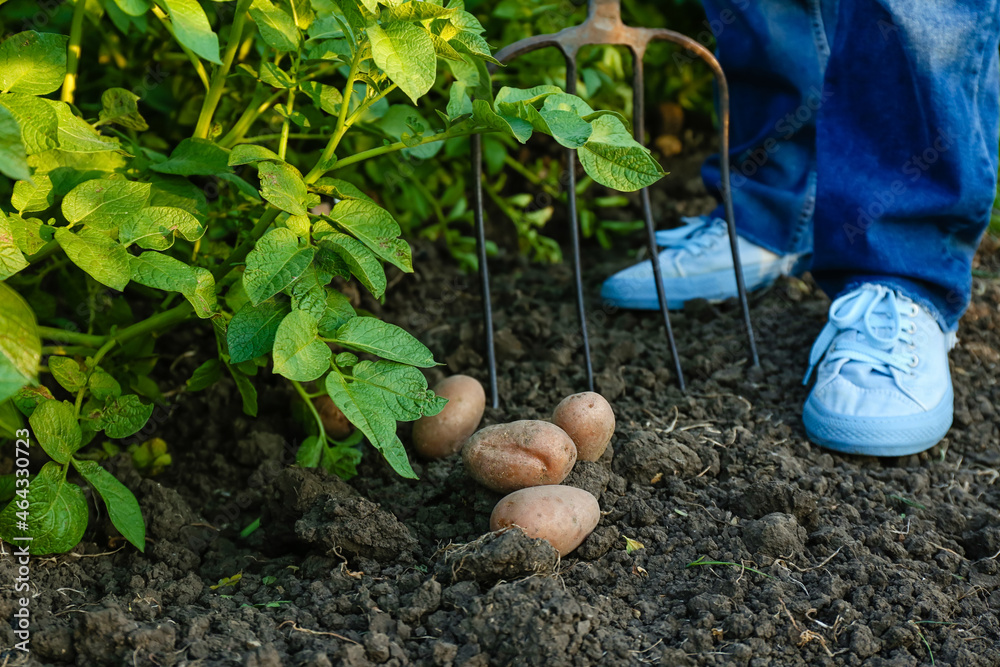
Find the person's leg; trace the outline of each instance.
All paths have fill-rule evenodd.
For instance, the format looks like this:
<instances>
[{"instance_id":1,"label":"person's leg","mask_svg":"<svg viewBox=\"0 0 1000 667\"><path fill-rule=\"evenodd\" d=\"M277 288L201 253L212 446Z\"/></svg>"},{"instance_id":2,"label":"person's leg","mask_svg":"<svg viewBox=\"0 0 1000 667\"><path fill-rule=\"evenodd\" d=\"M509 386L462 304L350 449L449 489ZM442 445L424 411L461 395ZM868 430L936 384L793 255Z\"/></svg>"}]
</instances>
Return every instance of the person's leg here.
<instances>
[{"instance_id":1,"label":"person's leg","mask_svg":"<svg viewBox=\"0 0 1000 667\"><path fill-rule=\"evenodd\" d=\"M731 181L737 227L743 237L778 254L809 253L812 247L812 220L817 182L815 152L817 114L828 96L823 89L823 75L830 52L819 0L702 0L717 43L717 56L727 77L730 91ZM718 155L707 160L701 173L708 189L718 195L721 180ZM721 204L711 217L725 217Z\"/></svg>"},{"instance_id":2,"label":"person's leg","mask_svg":"<svg viewBox=\"0 0 1000 667\"><path fill-rule=\"evenodd\" d=\"M702 0L718 44L717 55L725 71L730 91L731 182L744 277L749 290L765 287L781 275L790 273L812 249L812 218L816 189L815 132L817 111L823 105L822 75L829 52L818 0ZM658 257L669 306L674 309L693 299L723 300L737 293L722 204L710 215L685 219L685 226L656 234L662 249ZM602 298L620 308L655 309L659 308L651 261L645 260L614 275L602 286ZM719 195L719 156L707 160L702 175L709 190Z\"/></svg>"},{"instance_id":3,"label":"person's leg","mask_svg":"<svg viewBox=\"0 0 1000 667\"><path fill-rule=\"evenodd\" d=\"M998 40L998 0L953 0L948 3L915 3L898 0L842 0L825 85L830 96L819 115L817 145L818 182L813 273L824 290L834 298L828 324L814 346L809 365L817 369L817 381L802 411L807 433L814 442L840 451L883 456L916 453L932 446L945 436L953 418L953 394L947 356L958 320L969 302L972 255L988 222L996 186L998 123Z\"/></svg>"},{"instance_id":4,"label":"person's leg","mask_svg":"<svg viewBox=\"0 0 1000 667\"><path fill-rule=\"evenodd\" d=\"M998 34L998 0L953 0L947 3L913 3L906 0L857 1L841 0L841 12L825 82L829 97L821 111L818 140L818 188L814 231L816 248L811 271L832 298L861 283L876 282L899 288L930 308L946 331L954 330L970 299L972 257L988 222L995 195L998 148Z\"/></svg>"}]
</instances>

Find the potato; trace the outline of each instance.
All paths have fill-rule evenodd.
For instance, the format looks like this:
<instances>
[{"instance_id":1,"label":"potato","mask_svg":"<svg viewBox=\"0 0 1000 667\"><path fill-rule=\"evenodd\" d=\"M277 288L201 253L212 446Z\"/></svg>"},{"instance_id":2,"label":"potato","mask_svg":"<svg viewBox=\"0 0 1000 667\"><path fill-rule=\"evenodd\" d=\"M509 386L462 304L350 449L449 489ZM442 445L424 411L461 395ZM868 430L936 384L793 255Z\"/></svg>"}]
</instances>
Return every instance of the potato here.
<instances>
[{"instance_id":1,"label":"potato","mask_svg":"<svg viewBox=\"0 0 1000 667\"><path fill-rule=\"evenodd\" d=\"M353 426L344 414L333 402L328 396L321 396L313 400L314 405L318 412L323 423L325 431L329 437L338 440L342 440L349 436L354 430Z\"/></svg>"},{"instance_id":2,"label":"potato","mask_svg":"<svg viewBox=\"0 0 1000 667\"><path fill-rule=\"evenodd\" d=\"M591 493L578 488L560 485L549 485L521 489L506 496L496 505L491 515L490 526L493 531L513 525L519 526L529 537L545 539L563 556L575 550L596 527L601 516L599 502Z\"/></svg>"},{"instance_id":3,"label":"potato","mask_svg":"<svg viewBox=\"0 0 1000 667\"><path fill-rule=\"evenodd\" d=\"M577 457L576 447L571 439L562 429L546 421L522 420L506 424L500 424L487 427L474 434L463 447L462 454L467 471L476 481L496 491L506 493L527 487L557 484L563 481L572 469Z\"/></svg>"},{"instance_id":4,"label":"potato","mask_svg":"<svg viewBox=\"0 0 1000 667\"><path fill-rule=\"evenodd\" d=\"M459 451L478 426L484 413L486 398L483 386L474 378L464 375L454 375L439 382L434 388L436 394L449 400L445 408L436 416L423 416L415 422L412 433L415 449L423 457L433 459L446 457Z\"/></svg>"},{"instance_id":5,"label":"potato","mask_svg":"<svg viewBox=\"0 0 1000 667\"><path fill-rule=\"evenodd\" d=\"M564 430L575 443L580 460L597 461L605 451L615 430L615 415L608 401L602 396L594 392L583 392L565 397L555 409L552 416L552 422Z\"/></svg>"}]
</instances>

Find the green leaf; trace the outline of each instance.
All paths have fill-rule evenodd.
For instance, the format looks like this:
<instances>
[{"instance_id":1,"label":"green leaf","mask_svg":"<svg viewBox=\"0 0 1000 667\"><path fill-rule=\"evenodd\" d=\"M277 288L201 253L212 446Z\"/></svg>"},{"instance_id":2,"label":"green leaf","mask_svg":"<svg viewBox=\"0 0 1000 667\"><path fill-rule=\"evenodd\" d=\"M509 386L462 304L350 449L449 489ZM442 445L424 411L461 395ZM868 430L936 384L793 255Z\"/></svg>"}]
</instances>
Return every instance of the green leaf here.
<instances>
[{"instance_id":1,"label":"green leaf","mask_svg":"<svg viewBox=\"0 0 1000 667\"><path fill-rule=\"evenodd\" d=\"M317 467L320 462L324 445L318 436L309 435L302 443L296 453L296 458L295 463L302 467Z\"/></svg>"},{"instance_id":2,"label":"green leaf","mask_svg":"<svg viewBox=\"0 0 1000 667\"><path fill-rule=\"evenodd\" d=\"M181 44L199 56L216 64L222 64L219 55L219 43L217 34L212 30L204 10L196 0L161 0L167 7L176 38Z\"/></svg>"},{"instance_id":3,"label":"green leaf","mask_svg":"<svg viewBox=\"0 0 1000 667\"><path fill-rule=\"evenodd\" d=\"M275 88L284 89L288 89L294 87L295 83L287 73L275 64L270 62L265 62L261 65L260 72L260 80L265 83Z\"/></svg>"},{"instance_id":4,"label":"green leaf","mask_svg":"<svg viewBox=\"0 0 1000 667\"><path fill-rule=\"evenodd\" d=\"M447 18L455 14L455 10L446 8L426 1L413 1L389 6L382 9L379 17L382 22L399 21L421 21L439 18Z\"/></svg>"},{"instance_id":5,"label":"green leaf","mask_svg":"<svg viewBox=\"0 0 1000 667\"><path fill-rule=\"evenodd\" d=\"M24 428L24 424L22 416L19 411L14 400L11 399L0 403L0 438L15 439L18 430ZM0 502L5 501L4 492L0 488Z\"/></svg>"},{"instance_id":6,"label":"green leaf","mask_svg":"<svg viewBox=\"0 0 1000 667\"><path fill-rule=\"evenodd\" d=\"M222 363L219 359L209 359L197 368L186 382L186 387L189 392L195 392L203 390L213 385L221 379Z\"/></svg>"},{"instance_id":7,"label":"green leaf","mask_svg":"<svg viewBox=\"0 0 1000 667\"><path fill-rule=\"evenodd\" d=\"M99 401L104 401L110 398L118 398L121 394L121 389L120 385L115 378L99 368L93 371L90 376L88 382L89 389L93 397Z\"/></svg>"},{"instance_id":8,"label":"green leaf","mask_svg":"<svg viewBox=\"0 0 1000 667\"><path fill-rule=\"evenodd\" d=\"M6 284L0 282L0 401L6 400L36 377L41 354L41 341L38 334L34 312L19 294Z\"/></svg>"},{"instance_id":9,"label":"green leaf","mask_svg":"<svg viewBox=\"0 0 1000 667\"><path fill-rule=\"evenodd\" d=\"M15 183L12 204L21 212L46 210L58 200L62 198L75 187L88 180L111 177L112 172L124 169L126 162L123 156L112 151L92 152L68 152L60 150L49 150L39 154L29 155L27 164L35 170L32 176L34 182L20 181ZM0 96L1 103L4 96Z\"/></svg>"},{"instance_id":10,"label":"green leaf","mask_svg":"<svg viewBox=\"0 0 1000 667\"><path fill-rule=\"evenodd\" d=\"M447 105L447 115L453 120L459 117L473 112L473 104L467 92L467 87L465 83L461 81L456 81L452 85L449 91L449 101Z\"/></svg>"},{"instance_id":11,"label":"green leaf","mask_svg":"<svg viewBox=\"0 0 1000 667\"><path fill-rule=\"evenodd\" d=\"M320 243L320 249L330 249L347 264L354 276L377 298L381 298L386 288L386 280L384 270L376 255L363 244L350 236L336 231L323 232L321 237L317 235Z\"/></svg>"},{"instance_id":12,"label":"green leaf","mask_svg":"<svg viewBox=\"0 0 1000 667\"><path fill-rule=\"evenodd\" d=\"M373 23L368 26L367 30L371 45L373 58L376 64L414 103L431 89L436 77L436 55L433 42L429 33L422 27L406 22L395 22L379 26Z\"/></svg>"},{"instance_id":13,"label":"green leaf","mask_svg":"<svg viewBox=\"0 0 1000 667\"><path fill-rule=\"evenodd\" d=\"M628 132L624 125L615 117L606 115L598 118L592 122L593 133L588 141L578 152L581 163L588 174L597 182L608 187L623 191L634 191L652 184L659 180L663 175L663 171L650 154L649 150L637 143Z\"/></svg>"},{"instance_id":14,"label":"green leaf","mask_svg":"<svg viewBox=\"0 0 1000 667\"><path fill-rule=\"evenodd\" d=\"M294 20L288 13L276 7L268 0L254 0L250 8L250 14L257 26L263 40L270 46L279 52L291 52L298 51L300 44L300 36L298 28Z\"/></svg>"},{"instance_id":15,"label":"green leaf","mask_svg":"<svg viewBox=\"0 0 1000 667\"><path fill-rule=\"evenodd\" d=\"M588 122L595 112L586 102L577 96L569 94L560 91L550 95L546 96L544 100L543 110L561 110L572 111L582 117L587 117ZM525 92L536 90L542 87L536 87Z\"/></svg>"},{"instance_id":16,"label":"green leaf","mask_svg":"<svg viewBox=\"0 0 1000 667\"><path fill-rule=\"evenodd\" d=\"M0 173L13 180L29 180L31 176L27 161L26 147L23 140L20 126L13 114L5 107L0 106Z\"/></svg>"},{"instance_id":17,"label":"green leaf","mask_svg":"<svg viewBox=\"0 0 1000 667\"><path fill-rule=\"evenodd\" d=\"M85 370L81 368L79 363L74 358L57 356L54 355L49 357L48 364L49 370L57 382L67 391L74 394L87 385L87 374Z\"/></svg>"},{"instance_id":18,"label":"green leaf","mask_svg":"<svg viewBox=\"0 0 1000 667\"><path fill-rule=\"evenodd\" d=\"M325 385L329 396L351 422L367 436L369 440L383 455L397 473L404 477L416 478L407 458L405 450L396 433L396 421L411 421L426 415L435 415L443 409L446 401L427 388L426 380L421 372L411 366L383 360L373 362L365 360L355 365L351 376L346 376L336 370L328 374Z\"/></svg>"},{"instance_id":19,"label":"green leaf","mask_svg":"<svg viewBox=\"0 0 1000 667\"><path fill-rule=\"evenodd\" d=\"M140 507L133 493L110 473L94 461L80 461L74 460L73 465L79 473L103 500L112 523L127 540L143 553L145 548L145 527Z\"/></svg>"},{"instance_id":20,"label":"green leaf","mask_svg":"<svg viewBox=\"0 0 1000 667\"><path fill-rule=\"evenodd\" d=\"M387 134L398 140L411 141L434 133L433 129L425 118L415 109L408 105L392 105L382 117L379 122L381 129ZM443 147L445 142L436 142L407 148L400 152L405 157L423 160L433 158Z\"/></svg>"},{"instance_id":21,"label":"green leaf","mask_svg":"<svg viewBox=\"0 0 1000 667\"><path fill-rule=\"evenodd\" d=\"M66 481L62 466L50 461L44 465L37 476L32 478L28 494L28 530L19 530L16 501L11 502L0 514L0 538L11 543L17 537L29 536L33 538L31 542L31 553L35 556L67 552L79 543L87 526L88 516L86 501L82 490L77 486Z\"/></svg>"},{"instance_id":22,"label":"green leaf","mask_svg":"<svg viewBox=\"0 0 1000 667\"><path fill-rule=\"evenodd\" d=\"M272 298L256 304L247 303L237 312L229 323L227 334L227 341L231 363L239 363L250 360L271 352L279 325L290 312L290 308L287 303L277 301Z\"/></svg>"},{"instance_id":23,"label":"green leaf","mask_svg":"<svg viewBox=\"0 0 1000 667\"><path fill-rule=\"evenodd\" d=\"M400 327L373 317L353 317L340 327L331 341L349 349L370 353L389 360L420 367L428 368L436 365L431 351L417 339Z\"/></svg>"},{"instance_id":24,"label":"green leaf","mask_svg":"<svg viewBox=\"0 0 1000 667\"><path fill-rule=\"evenodd\" d=\"M530 138L533 129L530 123L514 116L499 114L491 109L487 101L477 98L473 103L473 118L488 127L502 132L524 143Z\"/></svg>"},{"instance_id":25,"label":"green leaf","mask_svg":"<svg viewBox=\"0 0 1000 667\"><path fill-rule=\"evenodd\" d=\"M60 34L26 31L10 36L0 44L0 91L41 95L52 93L61 87L66 73L68 37Z\"/></svg>"},{"instance_id":26,"label":"green leaf","mask_svg":"<svg viewBox=\"0 0 1000 667\"><path fill-rule=\"evenodd\" d=\"M48 100L25 94L16 94L0 95L0 106L6 108L16 121L21 129L21 135L27 155L31 155L44 152L58 147L58 117L54 108L48 104Z\"/></svg>"},{"instance_id":27,"label":"green leaf","mask_svg":"<svg viewBox=\"0 0 1000 667\"><path fill-rule=\"evenodd\" d=\"M53 460L63 464L68 463L72 456L82 444L82 431L74 410L74 405L66 401L48 400L38 404L28 421L35 437L44 450Z\"/></svg>"},{"instance_id":28,"label":"green leaf","mask_svg":"<svg viewBox=\"0 0 1000 667\"><path fill-rule=\"evenodd\" d=\"M43 385L37 386L23 386L11 399L19 411L26 417L30 417L39 404L48 400L54 400L52 393Z\"/></svg>"},{"instance_id":29,"label":"green leaf","mask_svg":"<svg viewBox=\"0 0 1000 667\"><path fill-rule=\"evenodd\" d=\"M54 228L47 226L37 218L24 218L16 214L11 214L6 219L18 248L26 255L36 254L51 238L54 233ZM48 236L43 238L43 232Z\"/></svg>"},{"instance_id":30,"label":"green leaf","mask_svg":"<svg viewBox=\"0 0 1000 667\"><path fill-rule=\"evenodd\" d=\"M339 112L340 106L343 101L342 93L336 87L322 84L312 81L300 82L300 87L303 92L310 97L314 105L321 108L325 113L336 116Z\"/></svg>"},{"instance_id":31,"label":"green leaf","mask_svg":"<svg viewBox=\"0 0 1000 667\"><path fill-rule=\"evenodd\" d=\"M117 229L144 207L150 195L151 185L147 183L115 179L93 179L84 182L72 189L64 198L61 207L63 215L69 222L84 224L102 231L112 231Z\"/></svg>"},{"instance_id":32,"label":"green leaf","mask_svg":"<svg viewBox=\"0 0 1000 667\"><path fill-rule=\"evenodd\" d=\"M58 228L55 233L55 238L72 262L100 283L121 292L130 281L129 255L123 246L99 231L86 228L75 234L66 228Z\"/></svg>"},{"instance_id":33,"label":"green leaf","mask_svg":"<svg viewBox=\"0 0 1000 667\"><path fill-rule=\"evenodd\" d=\"M308 190L299 172L293 167L285 163L261 162L258 166L261 188L260 192L262 197L278 208L294 215L307 215L306 203L308 196Z\"/></svg>"},{"instance_id":34,"label":"green leaf","mask_svg":"<svg viewBox=\"0 0 1000 667\"><path fill-rule=\"evenodd\" d=\"M125 246L135 243L142 248L152 250L165 250L173 246L175 234L189 241L195 241L201 238L206 230L196 217L184 209L172 207L151 206L143 208L126 220L119 231L119 241Z\"/></svg>"},{"instance_id":35,"label":"green leaf","mask_svg":"<svg viewBox=\"0 0 1000 667\"><path fill-rule=\"evenodd\" d=\"M265 147L253 144L240 144L233 148L228 157L228 166L238 166L263 161L281 161L281 158L275 153Z\"/></svg>"},{"instance_id":36,"label":"green leaf","mask_svg":"<svg viewBox=\"0 0 1000 667\"><path fill-rule=\"evenodd\" d=\"M451 16L450 21L452 25L460 31L481 34L485 32L485 29L476 17L468 11L458 10Z\"/></svg>"},{"instance_id":37,"label":"green leaf","mask_svg":"<svg viewBox=\"0 0 1000 667\"><path fill-rule=\"evenodd\" d=\"M216 288L212 274L205 268L192 266L165 254L149 251L137 256L129 256L131 279L140 284L156 289L179 292L191 303L197 316L203 319L211 317L217 309Z\"/></svg>"},{"instance_id":38,"label":"green leaf","mask_svg":"<svg viewBox=\"0 0 1000 667\"><path fill-rule=\"evenodd\" d=\"M114 0L118 7L126 14L130 16L140 16L146 13L151 8L152 4L149 0Z\"/></svg>"},{"instance_id":39,"label":"green leaf","mask_svg":"<svg viewBox=\"0 0 1000 667\"><path fill-rule=\"evenodd\" d=\"M247 375L229 363L224 362L234 380L242 399L242 405L244 413L255 418L258 413L257 391Z\"/></svg>"},{"instance_id":40,"label":"green leaf","mask_svg":"<svg viewBox=\"0 0 1000 667\"><path fill-rule=\"evenodd\" d=\"M401 231L398 224L386 210L369 201L358 199L347 199L339 202L334 206L329 216L343 229L362 242L379 257L393 264L406 272L412 272L410 248L404 241L401 245L396 243Z\"/></svg>"},{"instance_id":41,"label":"green leaf","mask_svg":"<svg viewBox=\"0 0 1000 667\"><path fill-rule=\"evenodd\" d=\"M328 337L334 337L338 329L349 320L355 317L356 313L348 298L338 291L332 290L327 293L326 308L318 323L319 336Z\"/></svg>"},{"instance_id":42,"label":"green leaf","mask_svg":"<svg viewBox=\"0 0 1000 667\"><path fill-rule=\"evenodd\" d=\"M205 192L185 178L166 175L168 176L154 176L151 182L152 188L148 206L165 206L179 208L187 211L200 220L208 219L208 206Z\"/></svg>"},{"instance_id":43,"label":"green leaf","mask_svg":"<svg viewBox=\"0 0 1000 667\"><path fill-rule=\"evenodd\" d=\"M305 311L317 321L325 314L327 294L324 281L330 277L325 274L321 276L314 265L308 268L301 278L291 286L292 309Z\"/></svg>"},{"instance_id":44,"label":"green leaf","mask_svg":"<svg viewBox=\"0 0 1000 667\"><path fill-rule=\"evenodd\" d=\"M311 381L317 379L330 368L331 351L327 344L317 338L317 321L305 311L294 310L283 319L276 332L273 350L274 372L294 381Z\"/></svg>"},{"instance_id":45,"label":"green leaf","mask_svg":"<svg viewBox=\"0 0 1000 667\"><path fill-rule=\"evenodd\" d=\"M247 294L253 304L258 304L282 291L302 276L313 260L315 250L310 247L300 247L297 236L288 228L277 228L270 231L261 238L247 256L243 282Z\"/></svg>"},{"instance_id":46,"label":"green leaf","mask_svg":"<svg viewBox=\"0 0 1000 667\"><path fill-rule=\"evenodd\" d=\"M43 100L55 111L58 124L57 134L60 150L71 153L83 153L111 151L120 149L120 145L117 139L103 136L89 124L81 118L75 115L67 103L55 100Z\"/></svg>"},{"instance_id":47,"label":"green leaf","mask_svg":"<svg viewBox=\"0 0 1000 667\"><path fill-rule=\"evenodd\" d=\"M106 436L115 439L125 438L135 434L144 427L152 413L154 408L153 404L144 405L136 395L129 394L116 399L104 410L102 423Z\"/></svg>"},{"instance_id":48,"label":"green leaf","mask_svg":"<svg viewBox=\"0 0 1000 667\"><path fill-rule=\"evenodd\" d=\"M533 118L535 116L543 122L544 126L540 127L533 122L533 126L551 136L561 145L568 148L578 149L585 145L592 135L593 131L592 125L573 112L564 110L543 110L539 112L528 106L527 115Z\"/></svg>"},{"instance_id":49,"label":"green leaf","mask_svg":"<svg viewBox=\"0 0 1000 667\"><path fill-rule=\"evenodd\" d=\"M137 103L140 97L132 92L122 88L111 88L104 91L101 98L102 108L99 117L102 122L110 122L129 129L142 132L148 130L148 125L139 113Z\"/></svg>"},{"instance_id":50,"label":"green leaf","mask_svg":"<svg viewBox=\"0 0 1000 667\"><path fill-rule=\"evenodd\" d=\"M0 281L5 280L29 265L16 241L16 237L10 223L5 215L0 210Z\"/></svg>"},{"instance_id":51,"label":"green leaf","mask_svg":"<svg viewBox=\"0 0 1000 667\"><path fill-rule=\"evenodd\" d=\"M524 102L533 105L544 101L551 96L556 95L562 95L566 97L576 97L565 94L562 89L557 86L546 84L524 89L503 86L496 94L495 103L498 109L509 108L508 105L512 105L520 102Z\"/></svg>"},{"instance_id":52,"label":"green leaf","mask_svg":"<svg viewBox=\"0 0 1000 667\"><path fill-rule=\"evenodd\" d=\"M489 46L484 38L477 34L470 32L459 32L451 38L448 42L457 52L468 54L496 65L502 65L492 55Z\"/></svg>"},{"instance_id":53,"label":"green leaf","mask_svg":"<svg viewBox=\"0 0 1000 667\"><path fill-rule=\"evenodd\" d=\"M209 140L197 138L188 138L181 141L172 152L170 158L164 162L152 165L148 168L159 173L187 176L210 176L230 173L234 171L228 166L229 156L227 151Z\"/></svg>"},{"instance_id":54,"label":"green leaf","mask_svg":"<svg viewBox=\"0 0 1000 667\"><path fill-rule=\"evenodd\" d=\"M352 183L339 179L327 177L322 177L309 187L314 192L339 199L359 199L374 203L371 198Z\"/></svg>"}]
</instances>

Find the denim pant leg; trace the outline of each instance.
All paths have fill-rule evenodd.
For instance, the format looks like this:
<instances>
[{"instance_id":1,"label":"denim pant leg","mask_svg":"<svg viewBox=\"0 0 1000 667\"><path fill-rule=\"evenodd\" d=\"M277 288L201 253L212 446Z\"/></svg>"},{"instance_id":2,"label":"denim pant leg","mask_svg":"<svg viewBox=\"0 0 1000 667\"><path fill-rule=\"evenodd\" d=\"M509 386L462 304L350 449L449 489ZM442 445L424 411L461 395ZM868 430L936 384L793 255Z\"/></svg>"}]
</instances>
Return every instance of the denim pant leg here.
<instances>
[{"instance_id":1,"label":"denim pant leg","mask_svg":"<svg viewBox=\"0 0 1000 667\"><path fill-rule=\"evenodd\" d=\"M970 299L972 257L989 219L996 190L999 80L998 69L998 0L952 0L943 3L906 0L842 0L824 86L830 96L819 113L817 141L818 187L814 229L815 243L813 274L832 298L864 281L894 286L930 308L946 331L954 330Z\"/></svg>"},{"instance_id":2,"label":"denim pant leg","mask_svg":"<svg viewBox=\"0 0 1000 667\"><path fill-rule=\"evenodd\" d=\"M812 247L812 218L815 201L816 177L815 147L817 111L825 101L822 80L829 47L819 0L702 0L717 43L717 54L728 79L731 101L731 179L737 226L742 236L779 254L809 252ZM720 173L718 156L711 157L702 169L703 180L710 191L719 194ZM725 217L721 204L714 215Z\"/></svg>"}]
</instances>

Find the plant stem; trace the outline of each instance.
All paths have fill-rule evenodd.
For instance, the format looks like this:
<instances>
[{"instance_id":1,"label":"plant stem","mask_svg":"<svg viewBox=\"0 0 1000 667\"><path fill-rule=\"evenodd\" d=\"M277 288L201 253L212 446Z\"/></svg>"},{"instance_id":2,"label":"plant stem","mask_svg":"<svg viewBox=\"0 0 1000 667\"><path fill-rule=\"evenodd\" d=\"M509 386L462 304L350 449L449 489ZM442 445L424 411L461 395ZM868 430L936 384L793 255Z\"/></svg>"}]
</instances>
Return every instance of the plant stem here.
<instances>
[{"instance_id":1,"label":"plant stem","mask_svg":"<svg viewBox=\"0 0 1000 667\"><path fill-rule=\"evenodd\" d=\"M169 310L159 313L128 327L109 337L94 357L93 364L97 365L117 344L122 344L134 338L144 335L148 335L159 330L176 324L186 319L192 310L192 306L187 301Z\"/></svg>"},{"instance_id":2,"label":"plant stem","mask_svg":"<svg viewBox=\"0 0 1000 667\"><path fill-rule=\"evenodd\" d=\"M86 0L76 0L71 22L71 26L67 54L67 68L61 93L61 100L68 103L73 103L81 49L83 20L85 13Z\"/></svg>"},{"instance_id":3,"label":"plant stem","mask_svg":"<svg viewBox=\"0 0 1000 667\"><path fill-rule=\"evenodd\" d=\"M334 133L313 169L305 177L305 183L313 183L325 173L325 166L334 156L340 141L349 126L347 122L347 114L354 91L354 85L361 59L361 48L356 44L356 49L351 63L346 85L342 97L342 101Z\"/></svg>"},{"instance_id":4,"label":"plant stem","mask_svg":"<svg viewBox=\"0 0 1000 667\"><path fill-rule=\"evenodd\" d=\"M274 133L241 138L237 143L259 143L281 139L282 133ZM301 139L328 140L331 135L327 134L293 133L288 133L288 139Z\"/></svg>"},{"instance_id":5,"label":"plant stem","mask_svg":"<svg viewBox=\"0 0 1000 667\"><path fill-rule=\"evenodd\" d=\"M167 15L155 3L152 8L154 13L174 39L193 65L206 90L210 89L210 82L206 71L199 57L177 40L172 26Z\"/></svg>"},{"instance_id":6,"label":"plant stem","mask_svg":"<svg viewBox=\"0 0 1000 667\"><path fill-rule=\"evenodd\" d=\"M478 133L487 133L497 131L488 128L480 127L475 127L452 132L448 131L426 137L418 141L407 144L402 141L357 153L339 161L329 169L322 171L332 171L372 158L401 150L458 137L467 136ZM316 178L311 181L306 182L315 182ZM322 172L317 177L322 176Z\"/></svg>"},{"instance_id":7,"label":"plant stem","mask_svg":"<svg viewBox=\"0 0 1000 667\"><path fill-rule=\"evenodd\" d=\"M90 347L95 349L106 342L106 336L87 334L55 328L42 326L38 326L37 330L41 338L59 342L73 343Z\"/></svg>"},{"instance_id":8,"label":"plant stem","mask_svg":"<svg viewBox=\"0 0 1000 667\"><path fill-rule=\"evenodd\" d=\"M288 90L288 98L286 112L287 114L283 121L280 139L278 149L278 155L283 161L286 155L290 129L291 120L289 116L293 113L295 96L295 87Z\"/></svg>"},{"instance_id":9,"label":"plant stem","mask_svg":"<svg viewBox=\"0 0 1000 667\"><path fill-rule=\"evenodd\" d=\"M222 65L216 69L201 109L193 137L208 138L210 126L215 112L225 88L225 82L240 44L251 0L239 0L223 58Z\"/></svg>"},{"instance_id":10,"label":"plant stem","mask_svg":"<svg viewBox=\"0 0 1000 667\"><path fill-rule=\"evenodd\" d=\"M241 142L246 133L261 114L262 114L276 102L285 91L279 90L263 101L259 103L256 92L250 105L244 112L234 125L232 129L217 143L224 148L229 148Z\"/></svg>"},{"instance_id":11,"label":"plant stem","mask_svg":"<svg viewBox=\"0 0 1000 667\"><path fill-rule=\"evenodd\" d=\"M301 383L297 381L292 380L290 381L300 396L307 405L315 420L318 428L319 437L324 441L326 440L325 428L321 418L311 399L310 395L305 390Z\"/></svg>"},{"instance_id":12,"label":"plant stem","mask_svg":"<svg viewBox=\"0 0 1000 667\"><path fill-rule=\"evenodd\" d=\"M42 346L41 351L42 355L71 356L89 356L98 348L87 346L65 346L57 345L55 346Z\"/></svg>"}]
</instances>

